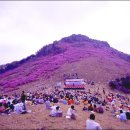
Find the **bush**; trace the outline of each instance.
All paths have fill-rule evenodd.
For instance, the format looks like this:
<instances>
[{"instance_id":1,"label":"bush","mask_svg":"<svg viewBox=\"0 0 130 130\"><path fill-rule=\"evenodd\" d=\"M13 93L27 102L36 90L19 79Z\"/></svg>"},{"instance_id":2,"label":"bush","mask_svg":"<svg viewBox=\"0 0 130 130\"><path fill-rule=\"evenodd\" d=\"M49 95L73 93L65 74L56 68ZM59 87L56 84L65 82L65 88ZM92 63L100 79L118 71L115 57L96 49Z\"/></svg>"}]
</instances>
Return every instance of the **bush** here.
<instances>
[{"instance_id":1,"label":"bush","mask_svg":"<svg viewBox=\"0 0 130 130\"><path fill-rule=\"evenodd\" d=\"M111 87L111 89L117 89L124 92L125 93L130 93L130 76L124 76L126 77L116 78L114 81L110 81L109 83L109 87Z\"/></svg>"}]
</instances>

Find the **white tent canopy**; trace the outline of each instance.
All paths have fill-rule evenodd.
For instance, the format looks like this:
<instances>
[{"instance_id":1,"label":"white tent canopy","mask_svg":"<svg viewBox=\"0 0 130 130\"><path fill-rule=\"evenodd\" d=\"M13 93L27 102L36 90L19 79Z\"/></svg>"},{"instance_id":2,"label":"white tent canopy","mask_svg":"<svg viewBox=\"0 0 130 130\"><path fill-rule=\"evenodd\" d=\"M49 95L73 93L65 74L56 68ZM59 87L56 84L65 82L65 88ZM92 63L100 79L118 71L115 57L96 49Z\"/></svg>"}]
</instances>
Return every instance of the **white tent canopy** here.
<instances>
[{"instance_id":1,"label":"white tent canopy","mask_svg":"<svg viewBox=\"0 0 130 130\"><path fill-rule=\"evenodd\" d=\"M84 79L66 79L66 83L65 81L66 85L81 85L85 84Z\"/></svg>"}]
</instances>

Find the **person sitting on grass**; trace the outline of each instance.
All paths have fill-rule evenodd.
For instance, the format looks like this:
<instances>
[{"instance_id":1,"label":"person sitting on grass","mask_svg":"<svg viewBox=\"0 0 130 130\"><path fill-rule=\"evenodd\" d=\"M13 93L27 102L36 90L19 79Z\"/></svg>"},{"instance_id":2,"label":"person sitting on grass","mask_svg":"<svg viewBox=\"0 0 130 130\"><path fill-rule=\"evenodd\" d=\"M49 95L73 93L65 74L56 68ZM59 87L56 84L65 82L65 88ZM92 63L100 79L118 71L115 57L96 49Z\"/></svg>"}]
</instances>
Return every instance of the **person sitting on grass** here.
<instances>
[{"instance_id":1,"label":"person sitting on grass","mask_svg":"<svg viewBox=\"0 0 130 130\"><path fill-rule=\"evenodd\" d=\"M121 110L120 109L120 113L119 117L120 121L127 121L127 118L126 113Z\"/></svg>"},{"instance_id":2,"label":"person sitting on grass","mask_svg":"<svg viewBox=\"0 0 130 130\"><path fill-rule=\"evenodd\" d=\"M68 105L71 105L71 99L69 98L67 102Z\"/></svg>"},{"instance_id":3,"label":"person sitting on grass","mask_svg":"<svg viewBox=\"0 0 130 130\"><path fill-rule=\"evenodd\" d=\"M9 114L10 114L10 108L6 102L4 105L3 103L3 105L5 109L4 113Z\"/></svg>"},{"instance_id":4,"label":"person sitting on grass","mask_svg":"<svg viewBox=\"0 0 130 130\"><path fill-rule=\"evenodd\" d=\"M101 105L97 108L97 112L100 113L104 113L103 107Z\"/></svg>"},{"instance_id":5,"label":"person sitting on grass","mask_svg":"<svg viewBox=\"0 0 130 130\"><path fill-rule=\"evenodd\" d=\"M76 120L76 109L75 111L73 104L70 109L69 107L67 113L66 118Z\"/></svg>"},{"instance_id":6,"label":"person sitting on grass","mask_svg":"<svg viewBox=\"0 0 130 130\"><path fill-rule=\"evenodd\" d=\"M93 111L93 107L91 103L90 104L88 107L88 111Z\"/></svg>"},{"instance_id":7,"label":"person sitting on grass","mask_svg":"<svg viewBox=\"0 0 130 130\"><path fill-rule=\"evenodd\" d=\"M14 105L14 112L18 114L24 114L28 112L23 108L23 103L18 103Z\"/></svg>"},{"instance_id":8,"label":"person sitting on grass","mask_svg":"<svg viewBox=\"0 0 130 130\"><path fill-rule=\"evenodd\" d=\"M48 98L47 101L45 103L46 109L51 110L51 103Z\"/></svg>"},{"instance_id":9,"label":"person sitting on grass","mask_svg":"<svg viewBox=\"0 0 130 130\"><path fill-rule=\"evenodd\" d=\"M94 104L93 109L94 112L97 112L97 108L96 104Z\"/></svg>"},{"instance_id":10,"label":"person sitting on grass","mask_svg":"<svg viewBox=\"0 0 130 130\"><path fill-rule=\"evenodd\" d=\"M53 106L51 111L50 114L51 117L62 117L62 111L61 111L59 106Z\"/></svg>"},{"instance_id":11,"label":"person sitting on grass","mask_svg":"<svg viewBox=\"0 0 130 130\"><path fill-rule=\"evenodd\" d=\"M128 110L126 113L127 120L130 120L130 112Z\"/></svg>"},{"instance_id":12,"label":"person sitting on grass","mask_svg":"<svg viewBox=\"0 0 130 130\"><path fill-rule=\"evenodd\" d=\"M88 100L86 99L84 99L83 102L84 105L87 105L88 104Z\"/></svg>"},{"instance_id":13,"label":"person sitting on grass","mask_svg":"<svg viewBox=\"0 0 130 130\"><path fill-rule=\"evenodd\" d=\"M73 106L74 102L74 99L72 97L71 99L71 103Z\"/></svg>"},{"instance_id":14,"label":"person sitting on grass","mask_svg":"<svg viewBox=\"0 0 130 130\"><path fill-rule=\"evenodd\" d=\"M83 111L88 111L88 109L85 105L83 108Z\"/></svg>"},{"instance_id":15,"label":"person sitting on grass","mask_svg":"<svg viewBox=\"0 0 130 130\"><path fill-rule=\"evenodd\" d=\"M67 105L65 104L67 104L67 100L65 99L63 99L63 104Z\"/></svg>"},{"instance_id":16,"label":"person sitting on grass","mask_svg":"<svg viewBox=\"0 0 130 130\"><path fill-rule=\"evenodd\" d=\"M5 109L4 105L0 102L0 113L4 113L6 109Z\"/></svg>"},{"instance_id":17,"label":"person sitting on grass","mask_svg":"<svg viewBox=\"0 0 130 130\"><path fill-rule=\"evenodd\" d=\"M95 120L95 115L94 114L90 114L89 120L88 118L86 121L86 130L102 130L102 126L101 128L100 124L93 120Z\"/></svg>"}]
</instances>

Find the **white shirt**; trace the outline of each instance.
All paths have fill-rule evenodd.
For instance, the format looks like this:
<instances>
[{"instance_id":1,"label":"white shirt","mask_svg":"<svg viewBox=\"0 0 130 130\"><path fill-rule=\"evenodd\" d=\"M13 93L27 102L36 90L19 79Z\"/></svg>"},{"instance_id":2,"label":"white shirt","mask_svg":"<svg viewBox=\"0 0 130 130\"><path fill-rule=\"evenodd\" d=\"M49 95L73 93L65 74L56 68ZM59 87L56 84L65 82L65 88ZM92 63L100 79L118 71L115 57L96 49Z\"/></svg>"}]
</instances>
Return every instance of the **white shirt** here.
<instances>
[{"instance_id":1,"label":"white shirt","mask_svg":"<svg viewBox=\"0 0 130 130\"><path fill-rule=\"evenodd\" d=\"M70 116L72 115L72 111L74 111L70 108L68 108L67 115Z\"/></svg>"},{"instance_id":2,"label":"white shirt","mask_svg":"<svg viewBox=\"0 0 130 130\"><path fill-rule=\"evenodd\" d=\"M18 103L19 104L14 105L14 110L17 114L21 114L24 110L22 108L22 104Z\"/></svg>"},{"instance_id":3,"label":"white shirt","mask_svg":"<svg viewBox=\"0 0 130 130\"><path fill-rule=\"evenodd\" d=\"M12 104L13 100L14 99L8 99L8 103L9 101L11 105Z\"/></svg>"},{"instance_id":4,"label":"white shirt","mask_svg":"<svg viewBox=\"0 0 130 130\"><path fill-rule=\"evenodd\" d=\"M119 119L122 121L126 121L127 120L126 113L122 113L119 115Z\"/></svg>"},{"instance_id":5,"label":"white shirt","mask_svg":"<svg viewBox=\"0 0 130 130\"><path fill-rule=\"evenodd\" d=\"M111 103L111 106L115 104L115 103L114 99Z\"/></svg>"},{"instance_id":6,"label":"white shirt","mask_svg":"<svg viewBox=\"0 0 130 130\"><path fill-rule=\"evenodd\" d=\"M56 110L57 105L56 107L55 105L51 107L52 110Z\"/></svg>"},{"instance_id":7,"label":"white shirt","mask_svg":"<svg viewBox=\"0 0 130 130\"><path fill-rule=\"evenodd\" d=\"M71 118L72 114L75 114L73 115L77 114L74 112L76 111L70 108L69 107L66 115L66 118Z\"/></svg>"},{"instance_id":8,"label":"white shirt","mask_svg":"<svg viewBox=\"0 0 130 130\"><path fill-rule=\"evenodd\" d=\"M50 115L56 115L56 107L58 106L52 106L51 109L52 109L50 113Z\"/></svg>"},{"instance_id":9,"label":"white shirt","mask_svg":"<svg viewBox=\"0 0 130 130\"><path fill-rule=\"evenodd\" d=\"M88 119L86 122L86 129L89 130L102 130L102 129L99 123L95 122L94 120Z\"/></svg>"},{"instance_id":10,"label":"white shirt","mask_svg":"<svg viewBox=\"0 0 130 130\"><path fill-rule=\"evenodd\" d=\"M4 100L5 99L0 99L0 103L2 103Z\"/></svg>"}]
</instances>

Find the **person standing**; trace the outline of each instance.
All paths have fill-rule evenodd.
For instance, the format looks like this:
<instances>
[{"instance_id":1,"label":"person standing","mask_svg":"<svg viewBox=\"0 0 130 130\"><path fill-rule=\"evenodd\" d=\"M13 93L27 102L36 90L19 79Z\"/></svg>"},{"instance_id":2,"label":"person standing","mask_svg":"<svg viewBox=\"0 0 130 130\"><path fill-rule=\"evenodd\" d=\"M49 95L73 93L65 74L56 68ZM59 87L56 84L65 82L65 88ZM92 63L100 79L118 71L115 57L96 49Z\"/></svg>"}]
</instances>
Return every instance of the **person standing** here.
<instances>
[{"instance_id":1,"label":"person standing","mask_svg":"<svg viewBox=\"0 0 130 130\"><path fill-rule=\"evenodd\" d=\"M23 110L27 111L26 110L26 96L24 91L22 91L21 98L21 100L23 104Z\"/></svg>"},{"instance_id":2,"label":"person standing","mask_svg":"<svg viewBox=\"0 0 130 130\"><path fill-rule=\"evenodd\" d=\"M95 120L95 115L94 114L90 114L89 120L88 118L86 121L86 130L102 130L102 128L99 123L98 124Z\"/></svg>"},{"instance_id":3,"label":"person standing","mask_svg":"<svg viewBox=\"0 0 130 130\"><path fill-rule=\"evenodd\" d=\"M105 96L105 88L103 88L103 93Z\"/></svg>"}]
</instances>

